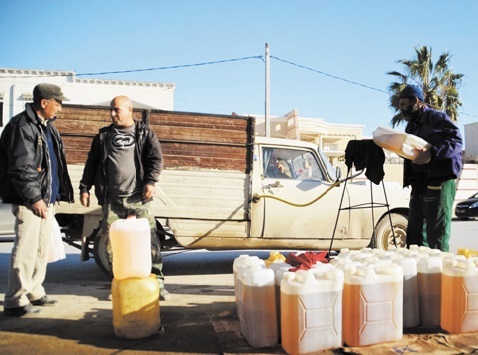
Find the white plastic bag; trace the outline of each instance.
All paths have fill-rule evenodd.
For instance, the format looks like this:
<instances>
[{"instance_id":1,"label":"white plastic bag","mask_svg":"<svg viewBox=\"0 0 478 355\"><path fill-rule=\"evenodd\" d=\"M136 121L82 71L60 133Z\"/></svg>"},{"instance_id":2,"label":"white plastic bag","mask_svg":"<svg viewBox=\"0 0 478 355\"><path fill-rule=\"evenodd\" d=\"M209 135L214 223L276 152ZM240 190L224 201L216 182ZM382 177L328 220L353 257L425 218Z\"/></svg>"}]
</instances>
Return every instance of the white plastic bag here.
<instances>
[{"instance_id":1,"label":"white plastic bag","mask_svg":"<svg viewBox=\"0 0 478 355\"><path fill-rule=\"evenodd\" d=\"M54 262L66 258L64 246L61 233L60 227L55 217L53 221L51 242L50 253L49 257L48 262Z\"/></svg>"}]
</instances>

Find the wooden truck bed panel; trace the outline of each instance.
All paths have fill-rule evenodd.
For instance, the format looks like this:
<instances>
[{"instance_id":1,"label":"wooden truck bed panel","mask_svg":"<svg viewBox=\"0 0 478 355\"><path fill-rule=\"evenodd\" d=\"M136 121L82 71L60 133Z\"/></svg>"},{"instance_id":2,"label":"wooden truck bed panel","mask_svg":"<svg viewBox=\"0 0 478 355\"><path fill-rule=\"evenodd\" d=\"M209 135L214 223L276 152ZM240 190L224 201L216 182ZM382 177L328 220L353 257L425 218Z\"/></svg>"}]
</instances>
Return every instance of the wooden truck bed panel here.
<instances>
[{"instance_id":1,"label":"wooden truck bed panel","mask_svg":"<svg viewBox=\"0 0 478 355\"><path fill-rule=\"evenodd\" d=\"M134 111L134 117L147 123L157 135L161 143L164 157L164 169L209 169L233 171L244 173L249 173L252 162L252 146L254 134L254 121L252 117L232 116L142 109ZM55 124L64 139L68 164L84 164L94 136L101 128L111 123L109 108L96 106L70 105L65 104Z\"/></svg>"}]
</instances>

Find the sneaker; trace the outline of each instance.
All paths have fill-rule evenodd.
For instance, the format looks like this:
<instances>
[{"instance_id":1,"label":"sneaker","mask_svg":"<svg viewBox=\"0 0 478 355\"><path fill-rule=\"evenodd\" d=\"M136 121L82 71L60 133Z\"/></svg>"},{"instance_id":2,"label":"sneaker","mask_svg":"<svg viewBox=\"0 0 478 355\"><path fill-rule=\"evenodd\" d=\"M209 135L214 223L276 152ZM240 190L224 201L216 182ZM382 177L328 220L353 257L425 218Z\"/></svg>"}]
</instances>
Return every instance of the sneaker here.
<instances>
[{"instance_id":1,"label":"sneaker","mask_svg":"<svg viewBox=\"0 0 478 355\"><path fill-rule=\"evenodd\" d=\"M170 294L165 288L161 288L160 291L160 295L159 299L164 301L169 300L171 299L171 295Z\"/></svg>"},{"instance_id":2,"label":"sneaker","mask_svg":"<svg viewBox=\"0 0 478 355\"><path fill-rule=\"evenodd\" d=\"M32 305L37 306L56 306L58 303L58 301L53 299L47 298L49 297L45 295L39 299L32 301L31 302Z\"/></svg>"},{"instance_id":3,"label":"sneaker","mask_svg":"<svg viewBox=\"0 0 478 355\"><path fill-rule=\"evenodd\" d=\"M4 308L4 316L20 317L31 314L36 314L41 313L41 309L37 307L35 307L30 303L26 305L27 306L8 308Z\"/></svg>"}]
</instances>

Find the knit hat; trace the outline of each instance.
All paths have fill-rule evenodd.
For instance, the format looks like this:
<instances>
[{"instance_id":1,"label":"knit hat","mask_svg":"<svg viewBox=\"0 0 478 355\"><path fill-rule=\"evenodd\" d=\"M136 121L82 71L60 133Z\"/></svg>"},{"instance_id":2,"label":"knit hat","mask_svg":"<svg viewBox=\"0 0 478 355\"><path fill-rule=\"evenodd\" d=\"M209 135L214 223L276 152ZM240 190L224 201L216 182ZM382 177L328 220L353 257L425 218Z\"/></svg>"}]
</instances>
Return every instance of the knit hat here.
<instances>
[{"instance_id":1,"label":"knit hat","mask_svg":"<svg viewBox=\"0 0 478 355\"><path fill-rule=\"evenodd\" d=\"M409 98L413 97L417 98L421 101L424 101L424 96L422 91L421 88L415 85L407 85L400 93L399 98Z\"/></svg>"}]
</instances>

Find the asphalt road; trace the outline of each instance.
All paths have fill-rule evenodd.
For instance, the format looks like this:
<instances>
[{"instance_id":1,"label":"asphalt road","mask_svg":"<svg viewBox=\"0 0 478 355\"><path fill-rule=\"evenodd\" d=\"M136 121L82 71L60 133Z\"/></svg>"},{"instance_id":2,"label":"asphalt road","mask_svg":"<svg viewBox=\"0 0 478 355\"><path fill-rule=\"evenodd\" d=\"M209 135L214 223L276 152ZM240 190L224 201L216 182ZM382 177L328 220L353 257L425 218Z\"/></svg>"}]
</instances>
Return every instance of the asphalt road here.
<instances>
[{"instance_id":1,"label":"asphalt road","mask_svg":"<svg viewBox=\"0 0 478 355\"><path fill-rule=\"evenodd\" d=\"M79 250L65 245L67 255L66 259L49 264L45 287L50 296L59 300L59 306L44 309L41 314L19 319L3 316L3 302L6 289L9 254L13 243L0 243L0 353L5 354L58 354L62 353L81 354L126 354L149 353L174 354L213 354L242 353L285 354L279 346L272 349L255 350L249 347L240 334L235 310L232 265L235 258L241 254L254 254L266 259L270 252L233 251L221 252L174 250L164 253L166 285L172 296L171 300L160 303L161 322L165 330L161 334L144 339L128 340L116 337L112 323L112 303L106 299L110 293L111 279L100 271L93 260L80 263ZM454 221L452 227L451 252L463 247L478 251L478 221ZM369 347L364 349L353 348L322 352L323 354L344 353L352 351L356 353L383 353L384 349L373 350ZM411 339L404 338L405 343Z\"/></svg>"}]
</instances>

